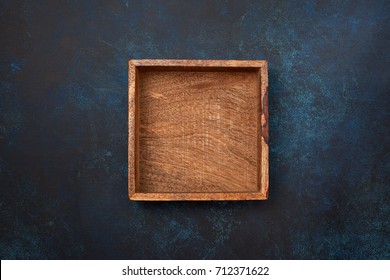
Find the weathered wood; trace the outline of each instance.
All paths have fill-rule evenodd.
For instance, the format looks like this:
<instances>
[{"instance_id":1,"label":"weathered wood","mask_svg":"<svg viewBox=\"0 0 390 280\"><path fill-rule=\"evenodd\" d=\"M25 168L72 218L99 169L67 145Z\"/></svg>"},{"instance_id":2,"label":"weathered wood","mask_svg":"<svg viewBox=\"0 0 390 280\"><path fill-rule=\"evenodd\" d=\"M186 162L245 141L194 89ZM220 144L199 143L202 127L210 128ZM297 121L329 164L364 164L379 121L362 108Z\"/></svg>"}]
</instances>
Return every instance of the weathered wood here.
<instances>
[{"instance_id":1,"label":"weathered wood","mask_svg":"<svg viewBox=\"0 0 390 280\"><path fill-rule=\"evenodd\" d=\"M129 198L133 200L251 200L268 199L268 82L266 61L202 60L129 60Z\"/></svg>"}]
</instances>

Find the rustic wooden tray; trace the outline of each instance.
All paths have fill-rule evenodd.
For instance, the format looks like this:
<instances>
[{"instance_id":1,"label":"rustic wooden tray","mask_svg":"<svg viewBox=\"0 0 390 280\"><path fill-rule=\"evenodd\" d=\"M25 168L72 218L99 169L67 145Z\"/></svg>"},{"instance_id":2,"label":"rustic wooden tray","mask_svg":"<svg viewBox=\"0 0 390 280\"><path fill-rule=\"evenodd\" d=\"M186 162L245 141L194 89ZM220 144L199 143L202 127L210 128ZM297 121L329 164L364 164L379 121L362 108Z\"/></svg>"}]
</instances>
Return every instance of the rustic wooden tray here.
<instances>
[{"instance_id":1,"label":"rustic wooden tray","mask_svg":"<svg viewBox=\"0 0 390 280\"><path fill-rule=\"evenodd\" d=\"M134 200L262 200L268 197L268 78L266 61L206 60L148 60L129 60L129 142L128 151L129 171L128 175L129 199Z\"/></svg>"}]
</instances>

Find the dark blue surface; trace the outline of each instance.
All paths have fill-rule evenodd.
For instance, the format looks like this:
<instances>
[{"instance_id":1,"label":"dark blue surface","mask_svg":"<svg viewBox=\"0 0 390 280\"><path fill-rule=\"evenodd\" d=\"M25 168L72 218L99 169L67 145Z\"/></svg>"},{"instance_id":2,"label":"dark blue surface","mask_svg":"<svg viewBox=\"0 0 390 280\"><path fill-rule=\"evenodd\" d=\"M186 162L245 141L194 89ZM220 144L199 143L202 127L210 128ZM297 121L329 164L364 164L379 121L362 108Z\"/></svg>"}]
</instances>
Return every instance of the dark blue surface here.
<instances>
[{"instance_id":1,"label":"dark blue surface","mask_svg":"<svg viewBox=\"0 0 390 280\"><path fill-rule=\"evenodd\" d=\"M0 8L0 113L0 259L126 258L275 259L390 259L390 38L389 1L75 1L1 1ZM267 202L130 202L127 198L127 60L131 58L242 59L265 59L269 61L270 163L270 196Z\"/></svg>"}]
</instances>

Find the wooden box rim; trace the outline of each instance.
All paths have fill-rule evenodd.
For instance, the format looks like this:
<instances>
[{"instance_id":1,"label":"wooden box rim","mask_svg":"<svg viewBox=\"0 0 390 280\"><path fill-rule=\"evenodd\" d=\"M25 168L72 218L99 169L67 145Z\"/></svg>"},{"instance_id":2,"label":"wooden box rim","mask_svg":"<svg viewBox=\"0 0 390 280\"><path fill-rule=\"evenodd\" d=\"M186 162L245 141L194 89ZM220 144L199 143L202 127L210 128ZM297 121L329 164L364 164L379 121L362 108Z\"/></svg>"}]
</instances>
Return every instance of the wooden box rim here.
<instances>
[{"instance_id":1,"label":"wooden box rim","mask_svg":"<svg viewBox=\"0 0 390 280\"><path fill-rule=\"evenodd\" d=\"M268 66L267 61L263 60L188 60L166 59L129 59L128 64L129 69L128 76L128 162L128 196L130 200L147 201L164 201L187 200L197 201L212 200L264 200L268 198L269 178L269 165L268 126ZM172 193L162 192L159 193L137 192L137 166L138 162L137 125L137 103L136 101L138 77L137 72L139 67L152 69L155 68L159 69L180 68L188 70L191 68L206 71L210 68L210 71L220 68L235 68L248 69L257 71L260 83L259 87L260 109L257 123L258 129L258 159L259 165L258 170L260 179L258 181L259 191L255 192L179 192Z\"/></svg>"}]
</instances>

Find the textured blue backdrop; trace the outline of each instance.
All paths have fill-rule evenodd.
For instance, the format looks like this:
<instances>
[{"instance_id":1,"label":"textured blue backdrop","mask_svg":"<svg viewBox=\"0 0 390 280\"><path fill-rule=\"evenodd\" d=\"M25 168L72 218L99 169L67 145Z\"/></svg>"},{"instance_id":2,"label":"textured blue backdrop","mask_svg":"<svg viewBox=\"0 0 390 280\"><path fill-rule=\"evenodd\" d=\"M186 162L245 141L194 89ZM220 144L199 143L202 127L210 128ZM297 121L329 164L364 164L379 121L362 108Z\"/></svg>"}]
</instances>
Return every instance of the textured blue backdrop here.
<instances>
[{"instance_id":1,"label":"textured blue backdrop","mask_svg":"<svg viewBox=\"0 0 390 280\"><path fill-rule=\"evenodd\" d=\"M0 113L0 255L2 259L57 258L201 258L205 259L256 258L284 259L341 258L390 258L390 40L389 1L65 1L0 1ZM131 58L243 59L265 59L269 61L270 143L270 199L262 202L172 202L136 203L127 200L127 61Z\"/></svg>"}]
</instances>

